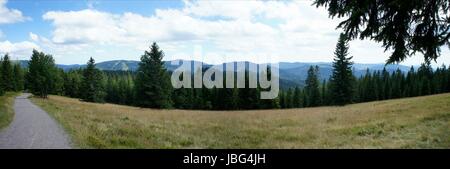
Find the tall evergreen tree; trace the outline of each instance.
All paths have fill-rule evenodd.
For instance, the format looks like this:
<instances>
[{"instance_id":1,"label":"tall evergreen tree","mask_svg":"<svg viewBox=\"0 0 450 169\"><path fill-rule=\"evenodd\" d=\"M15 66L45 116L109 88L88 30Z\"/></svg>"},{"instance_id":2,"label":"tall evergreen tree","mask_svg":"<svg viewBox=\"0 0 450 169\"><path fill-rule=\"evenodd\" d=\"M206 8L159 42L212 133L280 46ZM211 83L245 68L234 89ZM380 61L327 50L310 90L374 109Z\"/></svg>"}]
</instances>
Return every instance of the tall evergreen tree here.
<instances>
[{"instance_id":1,"label":"tall evergreen tree","mask_svg":"<svg viewBox=\"0 0 450 169\"><path fill-rule=\"evenodd\" d=\"M392 73L391 80L390 79L391 84L390 91L390 98L399 98L403 97L403 93L404 79L403 72L402 74L401 70L397 69L396 71Z\"/></svg>"},{"instance_id":2,"label":"tall evergreen tree","mask_svg":"<svg viewBox=\"0 0 450 169\"><path fill-rule=\"evenodd\" d=\"M259 105L258 104L259 101L258 96L259 94L255 88L250 88L249 85L249 79L250 73L249 71L245 71L245 88L239 89L239 102L240 106L239 107L243 109L254 109L258 108Z\"/></svg>"},{"instance_id":3,"label":"tall evergreen tree","mask_svg":"<svg viewBox=\"0 0 450 169\"><path fill-rule=\"evenodd\" d=\"M286 103L285 93L282 89L279 93L279 97L278 95L280 102L280 107L282 108L286 108L286 106L287 108Z\"/></svg>"},{"instance_id":4,"label":"tall evergreen tree","mask_svg":"<svg viewBox=\"0 0 450 169\"><path fill-rule=\"evenodd\" d=\"M332 75L330 79L331 86L330 90L331 102L337 105L344 105L352 102L353 94L353 88L354 80L351 67L352 62L350 61L352 57L347 57L348 53L348 42L344 34L341 34L337 43L335 53L334 51L335 56L333 64L333 70Z\"/></svg>"},{"instance_id":5,"label":"tall evergreen tree","mask_svg":"<svg viewBox=\"0 0 450 169\"><path fill-rule=\"evenodd\" d=\"M169 75L164 67L162 60L164 56L163 51L159 49L158 45L154 42L151 46L149 51L145 51L144 55L142 55L138 70L136 79L135 83L136 97L136 104L140 106L146 107L161 108L168 108L172 107L171 94L172 88Z\"/></svg>"},{"instance_id":6,"label":"tall evergreen tree","mask_svg":"<svg viewBox=\"0 0 450 169\"><path fill-rule=\"evenodd\" d=\"M286 94L285 105L286 103L286 108L293 108L294 106L294 100L293 102L294 97L294 93L292 89L293 88L289 88Z\"/></svg>"},{"instance_id":7,"label":"tall evergreen tree","mask_svg":"<svg viewBox=\"0 0 450 169\"><path fill-rule=\"evenodd\" d=\"M0 85L2 85L4 90L7 91L14 91L14 87L13 80L14 80L12 64L7 53L1 60L1 69L2 79L0 79L2 81Z\"/></svg>"},{"instance_id":8,"label":"tall evergreen tree","mask_svg":"<svg viewBox=\"0 0 450 169\"><path fill-rule=\"evenodd\" d=\"M83 70L82 85L82 90L81 99L88 102L104 102L104 98L106 94L104 91L103 80L103 76L101 71L95 67L95 60L91 57L87 63L87 67Z\"/></svg>"},{"instance_id":9,"label":"tall evergreen tree","mask_svg":"<svg viewBox=\"0 0 450 169\"><path fill-rule=\"evenodd\" d=\"M33 53L31 59L28 64L28 71L26 75L26 80L27 86L31 92L35 95L43 98L47 98L47 95L51 92L54 87L55 78L56 74L56 69L53 57L42 52L38 52L37 50L33 50Z\"/></svg>"},{"instance_id":10,"label":"tall evergreen tree","mask_svg":"<svg viewBox=\"0 0 450 169\"><path fill-rule=\"evenodd\" d=\"M54 81L54 85L51 91L52 94L60 95L64 95L64 74L65 76L64 70L59 68L55 68Z\"/></svg>"},{"instance_id":11,"label":"tall evergreen tree","mask_svg":"<svg viewBox=\"0 0 450 169\"><path fill-rule=\"evenodd\" d=\"M319 70L318 66L312 67L314 66L310 66L310 67L307 74L307 78L305 82L306 84L305 89L305 93L304 93L307 99L306 101L306 105L304 106L310 107L319 106L321 102L321 98L320 94L319 85L318 74Z\"/></svg>"},{"instance_id":12,"label":"tall evergreen tree","mask_svg":"<svg viewBox=\"0 0 450 169\"><path fill-rule=\"evenodd\" d=\"M13 81L14 91L22 91L24 88L24 74L23 70L20 65L21 64L14 64L13 69L14 78Z\"/></svg>"},{"instance_id":13,"label":"tall evergreen tree","mask_svg":"<svg viewBox=\"0 0 450 169\"><path fill-rule=\"evenodd\" d=\"M302 107L301 92L300 88L299 87L295 87L294 91L293 100L292 99L293 103L293 107L298 108Z\"/></svg>"},{"instance_id":14,"label":"tall evergreen tree","mask_svg":"<svg viewBox=\"0 0 450 169\"><path fill-rule=\"evenodd\" d=\"M80 98L81 96L81 91L82 75L80 72L80 70L70 70L69 72L65 73L64 80L64 94L67 96L75 98Z\"/></svg>"},{"instance_id":15,"label":"tall evergreen tree","mask_svg":"<svg viewBox=\"0 0 450 169\"><path fill-rule=\"evenodd\" d=\"M321 97L322 105L329 105L329 92L327 91L329 87L329 85L326 80L323 80L321 86Z\"/></svg>"},{"instance_id":16,"label":"tall evergreen tree","mask_svg":"<svg viewBox=\"0 0 450 169\"><path fill-rule=\"evenodd\" d=\"M374 83L376 83L379 90L377 90L378 92L378 100L381 100L388 99L390 86L389 82L390 78L390 75L384 67L383 69L380 73L380 71L376 71L376 75L374 75Z\"/></svg>"}]
</instances>

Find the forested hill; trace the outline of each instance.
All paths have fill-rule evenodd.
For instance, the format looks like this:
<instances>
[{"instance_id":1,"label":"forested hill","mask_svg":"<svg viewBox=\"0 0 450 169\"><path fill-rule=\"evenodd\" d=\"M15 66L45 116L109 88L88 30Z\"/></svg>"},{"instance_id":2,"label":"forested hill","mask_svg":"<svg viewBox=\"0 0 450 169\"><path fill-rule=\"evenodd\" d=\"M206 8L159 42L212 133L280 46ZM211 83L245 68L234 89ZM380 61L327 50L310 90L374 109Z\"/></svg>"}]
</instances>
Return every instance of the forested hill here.
<instances>
[{"instance_id":1,"label":"forested hill","mask_svg":"<svg viewBox=\"0 0 450 169\"><path fill-rule=\"evenodd\" d=\"M283 87L303 86L303 83L307 76L307 71L310 66L319 66L319 77L321 80L328 79L331 74L332 70L332 63L328 62L307 63L299 62L279 62L280 73L281 85ZM111 61L100 62L96 64L96 67L101 70L114 71L135 71L138 67L139 61L125 60L115 60ZM385 68L385 64L365 64L355 63L353 66L353 73L358 77L365 74L367 69L372 71L377 70L382 70ZM386 68L387 71L392 72L398 69L404 72L406 72L411 68L403 65L387 65ZM64 70L77 69L81 67L85 67L85 65L74 64L72 65L65 65L59 64L56 66ZM168 70L171 71L177 68L177 65L172 65L169 60L165 65ZM20 63L23 67L27 67L29 61L21 60ZM210 67L210 64L203 63L204 67ZM256 63L246 62L246 64L254 64ZM201 61L196 63L202 63Z\"/></svg>"}]
</instances>

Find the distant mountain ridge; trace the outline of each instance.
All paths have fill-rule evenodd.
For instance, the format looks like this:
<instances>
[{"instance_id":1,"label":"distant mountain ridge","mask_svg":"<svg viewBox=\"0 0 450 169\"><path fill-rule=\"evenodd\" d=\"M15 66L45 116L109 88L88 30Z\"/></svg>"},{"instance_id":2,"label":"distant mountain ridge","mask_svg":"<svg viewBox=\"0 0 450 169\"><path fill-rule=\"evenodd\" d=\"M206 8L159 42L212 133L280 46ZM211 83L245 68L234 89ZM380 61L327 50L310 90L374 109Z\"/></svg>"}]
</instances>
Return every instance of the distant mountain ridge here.
<instances>
[{"instance_id":1,"label":"distant mountain ridge","mask_svg":"<svg viewBox=\"0 0 450 169\"><path fill-rule=\"evenodd\" d=\"M319 78L322 80L326 80L331 76L332 72L332 63L328 62L315 62L311 63L297 62L281 62L278 64L280 76L280 84L282 88L285 88L297 86L303 86L307 75L307 71L310 66L319 66ZM398 69L406 73L411 67L397 64L386 65L382 63L378 64L368 64L354 63L353 68L354 75L358 77L366 74L367 69L372 71L383 70L383 68L390 72L396 71ZM110 61L100 62L95 66L101 70L110 71L136 71L139 65L139 61L127 60L114 60ZM58 67L66 71L73 69L78 69L87 66L78 64L69 65L57 64L57 68ZM180 65L172 65L170 61L165 61L165 67L170 71L175 70ZM192 63L203 64L203 68L208 68L214 65L203 63L203 62L187 60L187 61ZM24 67L28 67L28 61L20 60L19 63ZM247 62L244 62L247 66L251 64L255 66L260 65L255 63L245 61ZM181 60L174 60L177 61L183 61Z\"/></svg>"}]
</instances>

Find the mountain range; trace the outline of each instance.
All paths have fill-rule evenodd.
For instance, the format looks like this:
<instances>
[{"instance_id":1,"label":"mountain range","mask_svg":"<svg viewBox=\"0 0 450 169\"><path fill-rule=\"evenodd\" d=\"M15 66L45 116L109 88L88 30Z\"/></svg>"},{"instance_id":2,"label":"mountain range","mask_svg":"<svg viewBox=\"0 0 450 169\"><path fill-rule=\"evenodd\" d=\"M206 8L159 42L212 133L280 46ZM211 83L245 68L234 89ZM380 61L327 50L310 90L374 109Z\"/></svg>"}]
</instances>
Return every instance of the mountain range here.
<instances>
[{"instance_id":1,"label":"mountain range","mask_svg":"<svg viewBox=\"0 0 450 169\"><path fill-rule=\"evenodd\" d=\"M331 76L332 72L332 63L328 62L315 62L311 63L297 62L281 62L278 64L280 76L280 86L283 88L298 86L303 86L305 80L307 76L307 70L310 68L308 67L317 65L319 68L319 76L320 80L326 80ZM353 63L353 72L356 77L359 77L366 74L368 68L371 71L383 70L385 67L387 71L392 72L398 69L406 73L411 67L395 64L386 65L382 63L378 64L369 64ZM139 61L127 60L114 60L110 61L100 62L96 64L96 67L101 70L110 71L136 71L139 65ZM77 69L85 67L87 65L75 64L69 65L57 64L57 68L58 67L66 71L73 69ZM165 66L168 71L172 71L179 67L177 65L172 65L170 61L166 61ZM207 68L213 66L213 65L197 61L187 61L192 63L202 64L203 68ZM28 61L24 60L20 60L19 63L24 67L28 67ZM258 66L259 64L254 63L250 62L244 62L246 66L251 65Z\"/></svg>"}]
</instances>

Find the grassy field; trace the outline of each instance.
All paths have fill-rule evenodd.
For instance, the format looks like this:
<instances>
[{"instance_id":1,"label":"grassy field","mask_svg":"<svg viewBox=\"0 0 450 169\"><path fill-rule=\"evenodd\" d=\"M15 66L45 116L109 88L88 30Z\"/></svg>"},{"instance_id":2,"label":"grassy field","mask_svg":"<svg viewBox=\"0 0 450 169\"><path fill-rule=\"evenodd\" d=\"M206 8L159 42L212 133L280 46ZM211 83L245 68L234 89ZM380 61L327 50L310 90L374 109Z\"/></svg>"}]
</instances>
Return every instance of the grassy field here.
<instances>
[{"instance_id":1,"label":"grassy field","mask_svg":"<svg viewBox=\"0 0 450 169\"><path fill-rule=\"evenodd\" d=\"M109 104L97 104L81 102L76 99L54 96L50 96L48 100L33 98L34 102L44 108L63 125L70 134L76 145L81 148L450 148L450 93L430 96L355 104L342 107L326 107L279 110L237 111L203 111L143 109L139 108Z\"/></svg>"},{"instance_id":2,"label":"grassy field","mask_svg":"<svg viewBox=\"0 0 450 169\"><path fill-rule=\"evenodd\" d=\"M14 116L13 109L14 98L18 94L9 92L2 96L0 96L0 130L7 126L12 120Z\"/></svg>"}]
</instances>

